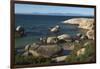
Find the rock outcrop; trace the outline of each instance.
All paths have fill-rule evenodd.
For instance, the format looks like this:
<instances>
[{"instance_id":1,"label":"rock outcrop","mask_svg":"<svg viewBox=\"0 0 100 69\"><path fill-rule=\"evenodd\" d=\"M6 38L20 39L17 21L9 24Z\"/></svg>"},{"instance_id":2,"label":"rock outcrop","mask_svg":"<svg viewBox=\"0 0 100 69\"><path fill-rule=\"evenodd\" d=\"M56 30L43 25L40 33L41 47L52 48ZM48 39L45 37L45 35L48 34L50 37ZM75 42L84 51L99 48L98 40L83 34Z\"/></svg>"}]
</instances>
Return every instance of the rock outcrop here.
<instances>
[{"instance_id":1,"label":"rock outcrop","mask_svg":"<svg viewBox=\"0 0 100 69\"><path fill-rule=\"evenodd\" d=\"M78 26L78 28L86 29L88 31L84 34L89 38L87 39L93 39L94 41L94 19L92 18L74 18L67 20L63 21L63 23L68 24L77 24Z\"/></svg>"},{"instance_id":2,"label":"rock outcrop","mask_svg":"<svg viewBox=\"0 0 100 69\"><path fill-rule=\"evenodd\" d=\"M86 29L92 29L93 28L94 20L95 19L89 18L74 18L67 20L63 21L63 23L68 24L75 24L80 25L77 27L81 28Z\"/></svg>"}]
</instances>

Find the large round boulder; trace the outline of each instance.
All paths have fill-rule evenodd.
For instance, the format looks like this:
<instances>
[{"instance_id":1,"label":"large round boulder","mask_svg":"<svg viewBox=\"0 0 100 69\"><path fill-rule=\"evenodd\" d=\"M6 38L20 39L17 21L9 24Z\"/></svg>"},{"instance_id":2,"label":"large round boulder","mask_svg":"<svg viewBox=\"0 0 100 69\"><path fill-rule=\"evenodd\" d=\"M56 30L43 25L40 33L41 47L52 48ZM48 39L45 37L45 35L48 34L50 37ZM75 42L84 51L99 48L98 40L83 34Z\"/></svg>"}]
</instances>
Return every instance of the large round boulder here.
<instances>
[{"instance_id":1,"label":"large round boulder","mask_svg":"<svg viewBox=\"0 0 100 69\"><path fill-rule=\"evenodd\" d=\"M49 57L53 57L54 55L58 55L60 51L61 53L62 49L60 46L59 46L55 44L51 45L42 45L32 44L29 49L28 52L34 56L39 57L39 56L47 58Z\"/></svg>"}]
</instances>

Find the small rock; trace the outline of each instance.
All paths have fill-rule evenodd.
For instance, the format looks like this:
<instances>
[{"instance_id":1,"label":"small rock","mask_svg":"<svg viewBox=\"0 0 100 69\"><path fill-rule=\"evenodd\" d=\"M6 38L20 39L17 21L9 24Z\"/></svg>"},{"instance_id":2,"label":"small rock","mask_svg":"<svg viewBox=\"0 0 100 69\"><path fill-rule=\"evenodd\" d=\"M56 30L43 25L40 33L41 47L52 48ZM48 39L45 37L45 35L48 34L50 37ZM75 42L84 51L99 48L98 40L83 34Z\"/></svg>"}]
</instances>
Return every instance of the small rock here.
<instances>
[{"instance_id":1,"label":"small rock","mask_svg":"<svg viewBox=\"0 0 100 69\"><path fill-rule=\"evenodd\" d=\"M22 56L28 56L29 54L29 52L27 51L23 53Z\"/></svg>"},{"instance_id":2,"label":"small rock","mask_svg":"<svg viewBox=\"0 0 100 69\"><path fill-rule=\"evenodd\" d=\"M89 39L93 39L94 41L94 30L89 30L86 34L88 38Z\"/></svg>"},{"instance_id":3,"label":"small rock","mask_svg":"<svg viewBox=\"0 0 100 69\"><path fill-rule=\"evenodd\" d=\"M29 45L26 45L24 50L27 51L28 51L31 45L27 44Z\"/></svg>"},{"instance_id":4,"label":"small rock","mask_svg":"<svg viewBox=\"0 0 100 69\"><path fill-rule=\"evenodd\" d=\"M89 38L88 37L84 35L83 34L80 38L80 40L84 40Z\"/></svg>"},{"instance_id":5,"label":"small rock","mask_svg":"<svg viewBox=\"0 0 100 69\"><path fill-rule=\"evenodd\" d=\"M33 50L29 50L29 53L36 57L39 57L40 55L40 54Z\"/></svg>"},{"instance_id":6,"label":"small rock","mask_svg":"<svg viewBox=\"0 0 100 69\"><path fill-rule=\"evenodd\" d=\"M77 56L84 55L85 53L86 48L82 48L77 51Z\"/></svg>"},{"instance_id":7,"label":"small rock","mask_svg":"<svg viewBox=\"0 0 100 69\"><path fill-rule=\"evenodd\" d=\"M80 33L76 34L77 37L81 37L82 35L83 34Z\"/></svg>"},{"instance_id":8,"label":"small rock","mask_svg":"<svg viewBox=\"0 0 100 69\"><path fill-rule=\"evenodd\" d=\"M88 42L84 43L84 46L86 46L90 44L91 43Z\"/></svg>"},{"instance_id":9,"label":"small rock","mask_svg":"<svg viewBox=\"0 0 100 69\"><path fill-rule=\"evenodd\" d=\"M69 41L67 40L71 41L71 36L67 34L63 34L57 37L59 40L62 40Z\"/></svg>"},{"instance_id":10,"label":"small rock","mask_svg":"<svg viewBox=\"0 0 100 69\"><path fill-rule=\"evenodd\" d=\"M80 43L80 41L79 40L75 40L76 43Z\"/></svg>"},{"instance_id":11,"label":"small rock","mask_svg":"<svg viewBox=\"0 0 100 69\"><path fill-rule=\"evenodd\" d=\"M48 37L47 40L47 44L53 44L57 43L57 38L55 37Z\"/></svg>"},{"instance_id":12,"label":"small rock","mask_svg":"<svg viewBox=\"0 0 100 69\"><path fill-rule=\"evenodd\" d=\"M52 58L52 61L59 62L65 61L67 57L68 56L59 56L61 57Z\"/></svg>"}]
</instances>

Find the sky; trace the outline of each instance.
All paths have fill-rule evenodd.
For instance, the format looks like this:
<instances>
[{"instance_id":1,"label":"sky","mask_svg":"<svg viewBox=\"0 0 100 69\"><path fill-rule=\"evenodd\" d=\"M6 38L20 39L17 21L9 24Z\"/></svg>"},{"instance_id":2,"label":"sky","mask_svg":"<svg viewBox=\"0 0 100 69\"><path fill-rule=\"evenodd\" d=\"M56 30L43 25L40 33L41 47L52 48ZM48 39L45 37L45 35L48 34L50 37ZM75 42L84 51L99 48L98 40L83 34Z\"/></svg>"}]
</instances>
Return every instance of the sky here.
<instances>
[{"instance_id":1,"label":"sky","mask_svg":"<svg viewBox=\"0 0 100 69\"><path fill-rule=\"evenodd\" d=\"M74 7L60 6L52 6L48 5L50 6L46 5L39 5L25 4L15 4L15 14L34 14L38 13L41 14L54 13L63 13L61 14L65 13L63 14L70 13L76 14L89 15L94 16L94 8L88 8L78 7Z\"/></svg>"}]
</instances>

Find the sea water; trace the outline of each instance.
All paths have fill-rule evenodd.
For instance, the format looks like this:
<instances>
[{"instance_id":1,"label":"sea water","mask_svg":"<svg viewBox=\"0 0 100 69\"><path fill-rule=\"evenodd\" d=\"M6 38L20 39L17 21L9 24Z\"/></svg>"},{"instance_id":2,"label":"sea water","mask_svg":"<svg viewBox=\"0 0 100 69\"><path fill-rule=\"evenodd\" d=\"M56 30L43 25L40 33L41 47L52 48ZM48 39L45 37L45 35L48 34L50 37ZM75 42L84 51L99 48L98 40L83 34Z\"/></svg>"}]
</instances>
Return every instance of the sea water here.
<instances>
[{"instance_id":1,"label":"sea water","mask_svg":"<svg viewBox=\"0 0 100 69\"><path fill-rule=\"evenodd\" d=\"M20 26L24 27L26 35L26 36L18 38L15 38L15 48L18 48L23 47L28 44L30 44L34 42L38 42L40 37L51 36L55 35L53 34L49 31L49 28L53 27L57 25L61 26L60 27L60 30L59 35L63 34L67 34L73 36L80 32L77 26L78 25L73 25L61 23L64 21L72 18L77 18L81 16L57 16L43 15L31 15L19 14L15 14L15 28L20 25Z\"/></svg>"}]
</instances>

